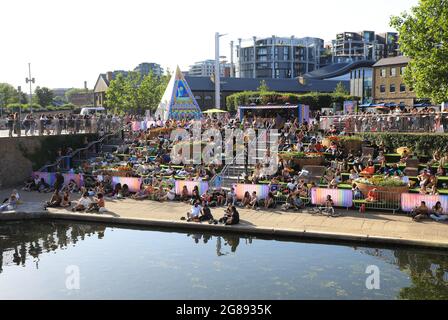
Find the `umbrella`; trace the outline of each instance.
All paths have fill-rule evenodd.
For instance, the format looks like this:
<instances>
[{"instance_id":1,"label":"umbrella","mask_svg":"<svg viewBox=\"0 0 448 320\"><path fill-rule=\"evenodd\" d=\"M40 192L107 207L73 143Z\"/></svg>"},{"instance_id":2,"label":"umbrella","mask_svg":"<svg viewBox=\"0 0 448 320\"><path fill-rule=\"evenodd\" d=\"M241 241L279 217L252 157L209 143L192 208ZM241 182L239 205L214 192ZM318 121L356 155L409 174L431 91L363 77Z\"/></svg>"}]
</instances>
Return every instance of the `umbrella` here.
<instances>
[{"instance_id":1,"label":"umbrella","mask_svg":"<svg viewBox=\"0 0 448 320\"><path fill-rule=\"evenodd\" d=\"M216 109L210 109L203 112L204 113L227 113L227 111L218 109L214 108Z\"/></svg>"}]
</instances>

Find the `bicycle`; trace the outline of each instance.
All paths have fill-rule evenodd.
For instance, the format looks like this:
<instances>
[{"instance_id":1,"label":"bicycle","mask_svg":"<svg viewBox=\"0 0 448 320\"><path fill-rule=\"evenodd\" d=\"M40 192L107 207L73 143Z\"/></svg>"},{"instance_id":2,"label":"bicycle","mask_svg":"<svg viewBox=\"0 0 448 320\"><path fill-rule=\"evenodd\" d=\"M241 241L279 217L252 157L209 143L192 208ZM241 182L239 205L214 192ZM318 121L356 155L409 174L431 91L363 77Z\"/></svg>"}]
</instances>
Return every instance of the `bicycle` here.
<instances>
[{"instance_id":1,"label":"bicycle","mask_svg":"<svg viewBox=\"0 0 448 320\"><path fill-rule=\"evenodd\" d=\"M321 215L329 217L340 217L342 214L340 212L336 212L333 207L325 207L321 206L319 207L313 207L311 210L310 214L317 215Z\"/></svg>"}]
</instances>

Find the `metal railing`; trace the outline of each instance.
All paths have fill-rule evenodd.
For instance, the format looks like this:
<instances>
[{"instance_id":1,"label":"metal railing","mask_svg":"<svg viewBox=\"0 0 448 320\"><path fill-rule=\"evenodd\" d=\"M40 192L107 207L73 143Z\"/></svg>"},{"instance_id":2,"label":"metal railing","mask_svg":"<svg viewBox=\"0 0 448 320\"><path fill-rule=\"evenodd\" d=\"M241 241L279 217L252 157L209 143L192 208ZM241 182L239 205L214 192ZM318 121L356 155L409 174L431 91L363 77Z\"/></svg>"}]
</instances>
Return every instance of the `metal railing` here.
<instances>
[{"instance_id":1,"label":"metal railing","mask_svg":"<svg viewBox=\"0 0 448 320\"><path fill-rule=\"evenodd\" d=\"M55 162L51 164L45 165L37 171L46 172L51 172L50 169L51 168L58 170L65 169L70 169L70 164L70 160L72 160L74 156L78 155L82 152L87 151L94 146L103 143L105 140L115 136L122 130L129 129L127 124L121 124L119 128L118 128L113 132L103 135L99 140L93 141L87 144L87 146L77 149L68 155L57 158Z\"/></svg>"},{"instance_id":2,"label":"metal railing","mask_svg":"<svg viewBox=\"0 0 448 320\"><path fill-rule=\"evenodd\" d=\"M57 119L43 120L37 119L29 122L21 121L20 124L14 123L11 125L5 124L0 127L0 130L4 131L8 131L8 135L11 137L16 136L27 136L59 135L66 134L97 133L102 131L107 132L115 131L122 126L122 118L112 121L109 119ZM21 130L19 135L18 126Z\"/></svg>"},{"instance_id":3,"label":"metal railing","mask_svg":"<svg viewBox=\"0 0 448 320\"><path fill-rule=\"evenodd\" d=\"M372 197L370 198L363 196L358 196L354 195L353 200L354 207L357 209L363 208L366 210L378 210L393 211L393 213L401 210L401 193L380 191L374 191Z\"/></svg>"},{"instance_id":4,"label":"metal railing","mask_svg":"<svg viewBox=\"0 0 448 320\"><path fill-rule=\"evenodd\" d=\"M364 114L348 115L322 116L319 121L320 129L325 131L330 130L333 125L337 130L349 133L380 132L448 132L448 113L420 113L414 114L410 113L404 114L391 114Z\"/></svg>"}]
</instances>

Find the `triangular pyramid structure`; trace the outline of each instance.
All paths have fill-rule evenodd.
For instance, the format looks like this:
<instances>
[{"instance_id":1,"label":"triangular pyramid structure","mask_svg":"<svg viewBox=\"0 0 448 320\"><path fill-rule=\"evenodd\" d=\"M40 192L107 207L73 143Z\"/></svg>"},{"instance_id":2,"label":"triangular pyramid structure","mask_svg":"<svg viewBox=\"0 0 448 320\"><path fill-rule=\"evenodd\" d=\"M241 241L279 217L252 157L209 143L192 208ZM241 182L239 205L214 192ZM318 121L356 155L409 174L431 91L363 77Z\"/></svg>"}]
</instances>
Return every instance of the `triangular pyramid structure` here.
<instances>
[{"instance_id":1,"label":"triangular pyramid structure","mask_svg":"<svg viewBox=\"0 0 448 320\"><path fill-rule=\"evenodd\" d=\"M202 114L199 105L194 97L190 88L178 66L177 66L175 72L171 78L155 114L156 119L166 120L171 119L177 120L188 119L199 119Z\"/></svg>"}]
</instances>

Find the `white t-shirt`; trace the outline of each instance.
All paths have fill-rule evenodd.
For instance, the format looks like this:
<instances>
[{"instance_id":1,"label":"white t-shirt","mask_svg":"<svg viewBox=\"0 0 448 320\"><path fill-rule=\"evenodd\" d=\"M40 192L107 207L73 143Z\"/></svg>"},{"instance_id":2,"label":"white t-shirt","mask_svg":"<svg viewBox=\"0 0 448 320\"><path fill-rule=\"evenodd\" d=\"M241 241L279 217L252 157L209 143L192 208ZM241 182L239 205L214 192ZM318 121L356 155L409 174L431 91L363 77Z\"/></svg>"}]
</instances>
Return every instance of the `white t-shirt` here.
<instances>
[{"instance_id":1,"label":"white t-shirt","mask_svg":"<svg viewBox=\"0 0 448 320\"><path fill-rule=\"evenodd\" d=\"M196 206L192 206L191 211L191 217L199 217L201 210L202 209L200 205Z\"/></svg>"},{"instance_id":2,"label":"white t-shirt","mask_svg":"<svg viewBox=\"0 0 448 320\"><path fill-rule=\"evenodd\" d=\"M88 207L91 203L90 197L89 199L88 197L86 198L82 197L79 201L78 203L81 205L85 206L83 207Z\"/></svg>"},{"instance_id":3,"label":"white t-shirt","mask_svg":"<svg viewBox=\"0 0 448 320\"><path fill-rule=\"evenodd\" d=\"M174 188L172 189L167 193L167 198L170 200L174 200L175 198L175 194L176 196L175 191L175 189Z\"/></svg>"}]
</instances>

